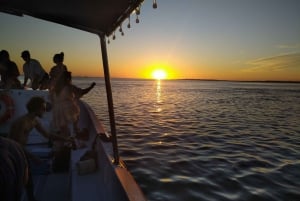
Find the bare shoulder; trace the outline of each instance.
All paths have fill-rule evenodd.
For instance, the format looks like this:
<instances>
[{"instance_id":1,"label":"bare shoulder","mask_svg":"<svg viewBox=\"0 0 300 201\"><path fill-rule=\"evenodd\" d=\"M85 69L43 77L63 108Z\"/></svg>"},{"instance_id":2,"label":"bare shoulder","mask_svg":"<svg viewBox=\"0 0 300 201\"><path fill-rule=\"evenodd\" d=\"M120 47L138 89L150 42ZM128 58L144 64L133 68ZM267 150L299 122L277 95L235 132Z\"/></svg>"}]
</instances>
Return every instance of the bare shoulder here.
<instances>
[{"instance_id":1,"label":"bare shoulder","mask_svg":"<svg viewBox=\"0 0 300 201\"><path fill-rule=\"evenodd\" d=\"M30 118L26 115L24 115L18 118L12 123L9 134L9 137L15 140L20 141L21 145L23 143L25 143L27 136L32 129L38 124L38 121L35 119Z\"/></svg>"}]
</instances>

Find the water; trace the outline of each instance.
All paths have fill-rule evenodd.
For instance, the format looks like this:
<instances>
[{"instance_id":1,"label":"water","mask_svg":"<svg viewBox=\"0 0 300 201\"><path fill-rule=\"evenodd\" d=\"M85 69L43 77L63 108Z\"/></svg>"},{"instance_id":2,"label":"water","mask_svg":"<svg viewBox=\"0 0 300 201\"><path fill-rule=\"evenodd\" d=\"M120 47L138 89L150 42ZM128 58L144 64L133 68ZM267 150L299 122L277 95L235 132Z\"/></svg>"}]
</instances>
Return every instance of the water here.
<instances>
[{"instance_id":1,"label":"water","mask_svg":"<svg viewBox=\"0 0 300 201\"><path fill-rule=\"evenodd\" d=\"M206 81L150 81L113 79L112 83L118 134L119 152L149 201L245 201L300 201L300 84L286 83L261 83ZM94 108L98 117L103 120L108 131L106 97L103 79L97 79L96 88L82 98ZM90 78L78 78L73 81L79 86L85 87L96 79Z\"/></svg>"}]
</instances>

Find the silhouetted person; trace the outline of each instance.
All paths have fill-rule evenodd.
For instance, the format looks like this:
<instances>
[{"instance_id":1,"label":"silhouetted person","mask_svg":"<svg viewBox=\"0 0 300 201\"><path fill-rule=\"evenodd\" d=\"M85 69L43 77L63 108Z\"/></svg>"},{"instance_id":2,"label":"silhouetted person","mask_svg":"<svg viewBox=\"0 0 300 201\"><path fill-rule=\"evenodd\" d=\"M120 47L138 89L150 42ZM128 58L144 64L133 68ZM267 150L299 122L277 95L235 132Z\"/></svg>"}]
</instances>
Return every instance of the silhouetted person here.
<instances>
[{"instance_id":1,"label":"silhouetted person","mask_svg":"<svg viewBox=\"0 0 300 201\"><path fill-rule=\"evenodd\" d=\"M62 52L58 54L55 54L53 57L53 62L56 64L50 70L49 74L50 76L50 83L49 88L51 94L53 89L54 89L57 79L61 76L63 72L67 71L67 66L63 64L64 58L64 53Z\"/></svg>"},{"instance_id":2,"label":"silhouetted person","mask_svg":"<svg viewBox=\"0 0 300 201\"><path fill-rule=\"evenodd\" d=\"M79 132L78 122L80 110L73 88L72 81L71 72L67 71L66 71L62 73L62 75L57 79L53 92L53 124L56 129L60 130L61 134L62 134L66 137L70 136L71 134L70 130L69 129L69 123L73 123L73 128L75 132Z\"/></svg>"},{"instance_id":3,"label":"silhouetted person","mask_svg":"<svg viewBox=\"0 0 300 201\"><path fill-rule=\"evenodd\" d=\"M43 68L38 60L34 59L31 58L30 53L28 50L26 50L22 52L21 56L25 62L23 65L24 79L23 87L24 86L25 88L28 80L29 78L31 82L30 84L31 88L35 90L38 89L46 89L48 88L49 76Z\"/></svg>"},{"instance_id":4,"label":"silhouetted person","mask_svg":"<svg viewBox=\"0 0 300 201\"><path fill-rule=\"evenodd\" d=\"M4 50L3 49L0 53L1 72L1 88L11 89L20 89L22 88L21 83L18 79L18 77L20 74L17 66L15 62L11 61L10 58L8 51Z\"/></svg>"},{"instance_id":5,"label":"silhouetted person","mask_svg":"<svg viewBox=\"0 0 300 201\"><path fill-rule=\"evenodd\" d=\"M18 118L12 123L8 137L16 141L22 146L28 161L32 161L38 163L42 162L40 159L25 149L28 139L29 134L34 128L41 134L45 137L50 139L54 139L63 140L67 141L69 139L58 136L49 133L40 123L37 118L41 118L44 113L46 108L46 104L45 100L41 97L33 97L27 102L26 107L28 112ZM33 182L29 163L29 176L27 188L26 188L29 201L35 200L33 190Z\"/></svg>"}]
</instances>

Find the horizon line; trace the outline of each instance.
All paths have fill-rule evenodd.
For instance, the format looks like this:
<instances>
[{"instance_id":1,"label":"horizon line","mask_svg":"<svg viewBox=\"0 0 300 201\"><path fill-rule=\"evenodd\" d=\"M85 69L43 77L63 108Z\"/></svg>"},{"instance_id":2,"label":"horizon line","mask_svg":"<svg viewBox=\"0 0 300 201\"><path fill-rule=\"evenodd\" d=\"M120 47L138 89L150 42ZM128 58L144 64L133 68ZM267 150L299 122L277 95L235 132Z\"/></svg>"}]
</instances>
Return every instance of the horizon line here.
<instances>
[{"instance_id":1,"label":"horizon line","mask_svg":"<svg viewBox=\"0 0 300 201\"><path fill-rule=\"evenodd\" d=\"M161 81L174 81L178 80L187 81L217 81L234 82L265 82L282 83L300 83L300 80L236 80L218 79L212 79L194 78L174 78L170 79L161 79ZM126 78L120 77L111 77L111 79L125 79L146 80L156 80L158 79L148 78L132 78L124 77ZM104 77L102 76L76 76L78 75L72 77L79 78L100 78L104 79Z\"/></svg>"}]
</instances>

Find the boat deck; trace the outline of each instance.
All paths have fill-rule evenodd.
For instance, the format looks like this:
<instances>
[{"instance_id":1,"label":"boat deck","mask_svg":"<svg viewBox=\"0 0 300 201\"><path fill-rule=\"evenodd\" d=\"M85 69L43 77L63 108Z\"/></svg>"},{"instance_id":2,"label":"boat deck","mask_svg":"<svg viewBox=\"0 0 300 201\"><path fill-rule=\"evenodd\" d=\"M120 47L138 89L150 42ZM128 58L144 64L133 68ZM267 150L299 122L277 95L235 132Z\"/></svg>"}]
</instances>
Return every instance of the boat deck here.
<instances>
[{"instance_id":1,"label":"boat deck","mask_svg":"<svg viewBox=\"0 0 300 201\"><path fill-rule=\"evenodd\" d=\"M34 191L37 200L40 201L66 201L70 200L69 188L70 184L69 175L68 173L58 173L56 174L44 175L36 176L34 177L35 187L36 185L35 192Z\"/></svg>"},{"instance_id":2,"label":"boat deck","mask_svg":"<svg viewBox=\"0 0 300 201\"><path fill-rule=\"evenodd\" d=\"M60 173L48 172L50 173L45 173L42 171L35 172L33 176L34 182L34 192L35 196L38 201L66 201L70 200L75 201L80 201L84 200L93 201L102 201L111 200L111 197L115 196L112 191L108 190L111 186L115 186L115 178L108 177L109 173L105 167L100 167L94 172L82 175L78 173L78 170L76 166L76 161L79 161L80 157L89 149L88 147L76 150L72 150L71 154L70 163L70 167L68 172ZM21 201L27 201L27 197L25 192L25 190Z\"/></svg>"},{"instance_id":3,"label":"boat deck","mask_svg":"<svg viewBox=\"0 0 300 201\"><path fill-rule=\"evenodd\" d=\"M34 184L34 192L35 196L38 201L69 201L67 200L78 201L86 200L93 201L102 201L111 200L115 196L111 190L111 187L115 185L116 178L111 178L110 171L114 170L113 166L109 160L105 161L99 161L99 168L94 172L82 175L78 173L77 163L86 152L92 149L92 146L98 133L104 132L104 128L101 126L93 130L91 126L89 126L89 140L80 142L85 146L80 147L75 150L71 150L69 162L70 166L68 171L61 173L52 172L52 150L48 147L47 140L37 132L32 132L30 136L30 143L26 146L29 151L45 161L45 164L49 164L48 167L45 165L35 167L35 164L32 168ZM81 113L80 124L81 128L89 125L87 122L91 122L88 116L88 112L82 108ZM98 158L106 158L99 155L105 155L106 151L103 149L98 148ZM105 150L111 150L111 146L110 143L103 143L100 147L106 147ZM22 201L27 201L27 197L25 191L22 197ZM106 164L105 167L102 165Z\"/></svg>"},{"instance_id":4,"label":"boat deck","mask_svg":"<svg viewBox=\"0 0 300 201\"><path fill-rule=\"evenodd\" d=\"M54 173L51 168L52 158L51 150L47 144L43 144L39 143L40 144L32 144L27 146L27 149L37 156L42 159L43 163L36 165L32 165L32 171L34 186L34 195L38 201L68 201L70 196L69 190L70 186L70 176L69 172L64 172ZM25 189L21 201L28 201ZM32 139L36 138L34 135Z\"/></svg>"}]
</instances>

